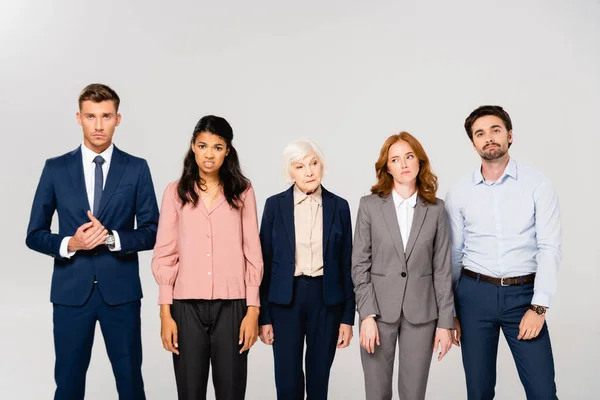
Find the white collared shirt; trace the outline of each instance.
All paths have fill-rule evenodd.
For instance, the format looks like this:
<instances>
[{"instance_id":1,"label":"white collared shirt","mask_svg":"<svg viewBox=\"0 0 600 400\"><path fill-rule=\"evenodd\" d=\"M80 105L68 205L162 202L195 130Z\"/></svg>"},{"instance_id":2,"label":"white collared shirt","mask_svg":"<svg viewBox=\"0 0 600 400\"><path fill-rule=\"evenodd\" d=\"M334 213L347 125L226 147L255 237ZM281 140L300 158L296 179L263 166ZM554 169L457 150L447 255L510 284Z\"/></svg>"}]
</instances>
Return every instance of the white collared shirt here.
<instances>
[{"instance_id":1,"label":"white collared shirt","mask_svg":"<svg viewBox=\"0 0 600 400\"><path fill-rule=\"evenodd\" d=\"M94 205L93 206L95 191L95 167L94 158L99 155L104 159L104 163L102 164L103 180L103 190L106 184L107 177L114 148L114 144L112 144L103 152L98 154L89 149L82 142L81 147L84 179L88 201L91 211ZM72 236L66 236L61 242L59 253L64 258L70 258L77 252L68 252L68 242ZM115 247L110 251L120 251L121 249L120 239L118 233L113 230L112 232L115 238Z\"/></svg>"},{"instance_id":2,"label":"white collared shirt","mask_svg":"<svg viewBox=\"0 0 600 400\"><path fill-rule=\"evenodd\" d=\"M95 184L95 171L96 165L94 162L95 157L100 156L106 161L102 164L103 180L103 190L106 183L108 172L110 165L114 148L114 144L111 144L104 152L97 154L82 144L81 146L83 169L86 191L90 208L92 211L94 206Z\"/></svg>"},{"instance_id":3,"label":"white collared shirt","mask_svg":"<svg viewBox=\"0 0 600 400\"><path fill-rule=\"evenodd\" d=\"M417 200L417 191L407 199L403 199L395 190L392 190L392 195L396 211L398 225L400 229L404 249L406 252L406 249L411 228Z\"/></svg>"}]
</instances>

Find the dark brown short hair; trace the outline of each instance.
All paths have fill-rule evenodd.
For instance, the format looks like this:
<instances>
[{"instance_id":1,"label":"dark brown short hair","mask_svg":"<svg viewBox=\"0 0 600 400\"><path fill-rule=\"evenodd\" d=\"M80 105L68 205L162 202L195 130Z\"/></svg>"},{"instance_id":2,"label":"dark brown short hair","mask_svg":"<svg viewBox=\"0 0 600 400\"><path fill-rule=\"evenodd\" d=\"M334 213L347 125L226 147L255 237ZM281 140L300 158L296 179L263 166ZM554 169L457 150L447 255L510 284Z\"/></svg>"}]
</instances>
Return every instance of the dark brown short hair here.
<instances>
[{"instance_id":1,"label":"dark brown short hair","mask_svg":"<svg viewBox=\"0 0 600 400\"><path fill-rule=\"evenodd\" d=\"M120 103L120 99L116 92L113 89L106 85L97 83L93 83L85 87L81 92L78 99L79 107L80 110L83 102L88 100L97 103L109 100L114 102L115 109L118 113Z\"/></svg>"},{"instance_id":2,"label":"dark brown short hair","mask_svg":"<svg viewBox=\"0 0 600 400\"><path fill-rule=\"evenodd\" d=\"M371 192L381 197L390 195L393 189L394 181L392 175L388 172L387 165L389 154L389 150L392 145L400 141L405 141L410 145L419 161L419 172L417 176L417 191L419 196L426 202L432 204L436 204L436 194L438 186L438 181L437 176L432 172L429 159L420 142L413 136L407 132L403 132L388 137L381 149L379 158L375 165L378 182L371 188Z\"/></svg>"},{"instance_id":3,"label":"dark brown short hair","mask_svg":"<svg viewBox=\"0 0 600 400\"><path fill-rule=\"evenodd\" d=\"M473 137L472 126L476 120L482 117L490 115L495 116L501 119L504 123L505 127L508 131L512 131L512 124L511 119L509 115L501 106L489 105L483 105L474 110L467 118L464 125L467 134L470 140L473 141Z\"/></svg>"}]
</instances>

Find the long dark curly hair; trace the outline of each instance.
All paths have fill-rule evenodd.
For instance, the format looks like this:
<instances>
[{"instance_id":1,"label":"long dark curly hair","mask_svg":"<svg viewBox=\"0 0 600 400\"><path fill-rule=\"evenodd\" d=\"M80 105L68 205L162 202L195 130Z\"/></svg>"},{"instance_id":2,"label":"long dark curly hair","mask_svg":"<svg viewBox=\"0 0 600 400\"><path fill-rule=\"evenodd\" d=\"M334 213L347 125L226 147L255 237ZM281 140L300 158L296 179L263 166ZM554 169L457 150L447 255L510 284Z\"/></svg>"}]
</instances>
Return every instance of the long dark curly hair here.
<instances>
[{"instance_id":1,"label":"long dark curly hair","mask_svg":"<svg viewBox=\"0 0 600 400\"><path fill-rule=\"evenodd\" d=\"M232 144L233 136L233 130L230 125L224 118L212 115L208 115L201 118L195 126L190 143L190 148L185 157L183 171L177 187L177 193L182 203L182 207L189 203L195 208L199 200L199 189L205 186L205 180L201 178L199 168L196 162L194 153L191 148L194 144L198 136L203 132L208 132L219 136L225 140L228 152L219 171L219 179L226 199L228 203L233 209L240 209L240 195L249 187L250 182L242 173L237 152Z\"/></svg>"}]
</instances>

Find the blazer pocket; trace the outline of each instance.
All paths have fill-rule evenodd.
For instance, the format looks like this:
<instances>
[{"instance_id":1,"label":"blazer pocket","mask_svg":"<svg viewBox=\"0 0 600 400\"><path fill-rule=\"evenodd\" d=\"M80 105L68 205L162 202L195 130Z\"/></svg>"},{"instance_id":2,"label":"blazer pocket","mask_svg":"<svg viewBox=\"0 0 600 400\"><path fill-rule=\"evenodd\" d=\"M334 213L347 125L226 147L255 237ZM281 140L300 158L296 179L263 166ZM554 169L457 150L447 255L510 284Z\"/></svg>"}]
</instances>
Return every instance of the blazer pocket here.
<instances>
[{"instance_id":1,"label":"blazer pocket","mask_svg":"<svg viewBox=\"0 0 600 400\"><path fill-rule=\"evenodd\" d=\"M383 277L386 275L382 273L371 272L370 274L374 276L378 276Z\"/></svg>"},{"instance_id":2,"label":"blazer pocket","mask_svg":"<svg viewBox=\"0 0 600 400\"><path fill-rule=\"evenodd\" d=\"M422 273L421 277L429 277L433 275L433 273L432 272L428 272L423 274Z\"/></svg>"}]
</instances>

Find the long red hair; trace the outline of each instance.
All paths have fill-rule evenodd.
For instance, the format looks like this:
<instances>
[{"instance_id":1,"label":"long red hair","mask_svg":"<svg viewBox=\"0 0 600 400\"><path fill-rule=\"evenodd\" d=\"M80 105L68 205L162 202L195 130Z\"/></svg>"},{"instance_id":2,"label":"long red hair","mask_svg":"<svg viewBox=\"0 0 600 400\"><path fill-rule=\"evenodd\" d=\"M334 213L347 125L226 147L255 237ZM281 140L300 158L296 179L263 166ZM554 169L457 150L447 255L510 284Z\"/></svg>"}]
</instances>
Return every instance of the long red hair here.
<instances>
[{"instance_id":1,"label":"long red hair","mask_svg":"<svg viewBox=\"0 0 600 400\"><path fill-rule=\"evenodd\" d=\"M436 200L436 194L438 187L438 178L431 170L429 158L418 140L408 132L403 132L393 135L387 138L380 151L379 158L375 165L377 179L377 183L371 187L371 192L381 197L389 196L393 190L394 182L392 175L388 172L387 165L390 147L400 141L404 141L408 143L414 152L419 162L419 172L417 176L417 191L419 196L425 201L431 204L435 204Z\"/></svg>"}]
</instances>

